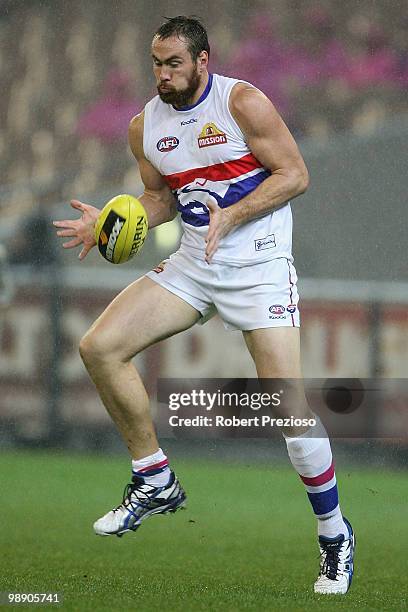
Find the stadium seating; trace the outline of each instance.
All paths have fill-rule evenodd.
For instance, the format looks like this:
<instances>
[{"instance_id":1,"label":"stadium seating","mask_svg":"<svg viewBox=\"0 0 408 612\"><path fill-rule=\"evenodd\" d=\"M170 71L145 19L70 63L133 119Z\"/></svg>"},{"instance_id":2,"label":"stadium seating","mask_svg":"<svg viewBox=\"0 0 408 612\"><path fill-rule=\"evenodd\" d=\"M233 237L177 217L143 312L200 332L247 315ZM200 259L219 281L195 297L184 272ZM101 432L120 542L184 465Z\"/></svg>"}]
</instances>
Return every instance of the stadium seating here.
<instances>
[{"instance_id":1,"label":"stadium seating","mask_svg":"<svg viewBox=\"0 0 408 612\"><path fill-rule=\"evenodd\" d=\"M155 2L154 11L144 2L145 11L136 11L135 3L124 0L114 3L104 0L84 6L79 0L72 0L69 4L56 0L52 2L7 3L7 9L1 13L0 30L2 49L0 68L4 94L0 100L0 137L2 184L11 184L31 180L46 187L51 181L57 197L120 185L138 175L126 145L128 117L139 112L154 91L148 49L151 33L158 23L158 16L166 14L166 2ZM271 97L296 136L327 140L334 133L351 130L358 134L372 131L391 115L407 113L408 50L404 33L408 12L401 2L378 1L373 9L372 3L352 3L341 5L333 0L312 3L307 0L296 1L296 11L289 0L279 0L274 11L265 8L265 2L236 2L237 12L232 16L227 0L219 2L217 14L202 15L209 29L212 46L212 70L253 81ZM27 205L13 197L13 214ZM200 16L200 4L192 1L191 6ZM2 215L11 209L8 201L1 209Z\"/></svg>"}]
</instances>

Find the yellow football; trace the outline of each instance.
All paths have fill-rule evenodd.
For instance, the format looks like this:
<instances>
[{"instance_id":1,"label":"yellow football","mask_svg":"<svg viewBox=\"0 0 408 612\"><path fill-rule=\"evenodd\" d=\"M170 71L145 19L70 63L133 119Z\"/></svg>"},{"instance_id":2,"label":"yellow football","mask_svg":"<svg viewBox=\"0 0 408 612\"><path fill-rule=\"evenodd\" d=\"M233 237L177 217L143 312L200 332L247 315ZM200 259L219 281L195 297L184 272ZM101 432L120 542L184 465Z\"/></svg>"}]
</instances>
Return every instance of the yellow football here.
<instances>
[{"instance_id":1,"label":"yellow football","mask_svg":"<svg viewBox=\"0 0 408 612\"><path fill-rule=\"evenodd\" d=\"M129 260L140 251L145 241L148 229L148 223L146 211L140 201L131 195L124 194L113 197L103 208L95 226L95 238L99 251L104 258L111 263L120 264Z\"/></svg>"}]
</instances>

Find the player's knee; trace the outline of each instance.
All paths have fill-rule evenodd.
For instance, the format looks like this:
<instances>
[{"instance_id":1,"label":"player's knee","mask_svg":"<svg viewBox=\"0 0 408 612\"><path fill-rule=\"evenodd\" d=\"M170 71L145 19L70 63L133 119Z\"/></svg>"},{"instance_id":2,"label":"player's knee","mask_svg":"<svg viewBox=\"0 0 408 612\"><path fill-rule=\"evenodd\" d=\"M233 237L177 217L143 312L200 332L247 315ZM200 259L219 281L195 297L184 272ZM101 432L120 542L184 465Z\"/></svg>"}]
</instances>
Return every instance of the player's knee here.
<instances>
[{"instance_id":1,"label":"player's knee","mask_svg":"<svg viewBox=\"0 0 408 612\"><path fill-rule=\"evenodd\" d=\"M90 328L82 338L79 345L79 352L84 363L87 367L95 364L99 365L112 360L115 356L115 350L114 343L110 342L106 335L99 332L96 329ZM119 353L116 358L120 359Z\"/></svg>"},{"instance_id":2,"label":"player's knee","mask_svg":"<svg viewBox=\"0 0 408 612\"><path fill-rule=\"evenodd\" d=\"M99 361L103 353L102 348L98 339L97 335L92 330L88 330L81 340L79 346L79 352L82 359L85 365L87 365L97 360Z\"/></svg>"}]
</instances>

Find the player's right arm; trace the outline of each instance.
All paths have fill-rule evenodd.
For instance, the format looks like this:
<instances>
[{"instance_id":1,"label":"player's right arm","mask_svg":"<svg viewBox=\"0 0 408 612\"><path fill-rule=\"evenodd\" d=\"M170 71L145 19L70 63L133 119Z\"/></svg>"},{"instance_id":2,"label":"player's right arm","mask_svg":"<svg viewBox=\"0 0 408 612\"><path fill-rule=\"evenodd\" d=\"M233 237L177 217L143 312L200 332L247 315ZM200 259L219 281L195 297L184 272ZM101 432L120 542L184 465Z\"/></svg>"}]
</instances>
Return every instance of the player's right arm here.
<instances>
[{"instance_id":1,"label":"player's right arm","mask_svg":"<svg viewBox=\"0 0 408 612\"><path fill-rule=\"evenodd\" d=\"M143 112L132 119L129 128L129 143L132 151L139 165L140 175L145 188L144 193L138 197L146 210L149 230L176 217L176 199L160 174L144 156L143 143L144 118ZM71 206L82 213L80 219L57 221L52 222L58 228L57 235L61 237L69 237L69 241L63 244L63 248L72 248L82 245L82 249L79 255L80 260L84 259L89 251L96 245L94 234L95 225L100 213L100 209L77 200L71 200Z\"/></svg>"},{"instance_id":2,"label":"player's right arm","mask_svg":"<svg viewBox=\"0 0 408 612\"><path fill-rule=\"evenodd\" d=\"M176 217L177 211L176 206L177 202L173 194L166 183L163 177L146 158L144 154L143 143L144 121L144 111L132 119L129 128L129 144L133 154L137 160L142 181L144 185L144 193L137 197L143 205L147 212L149 229L171 220Z\"/></svg>"}]
</instances>

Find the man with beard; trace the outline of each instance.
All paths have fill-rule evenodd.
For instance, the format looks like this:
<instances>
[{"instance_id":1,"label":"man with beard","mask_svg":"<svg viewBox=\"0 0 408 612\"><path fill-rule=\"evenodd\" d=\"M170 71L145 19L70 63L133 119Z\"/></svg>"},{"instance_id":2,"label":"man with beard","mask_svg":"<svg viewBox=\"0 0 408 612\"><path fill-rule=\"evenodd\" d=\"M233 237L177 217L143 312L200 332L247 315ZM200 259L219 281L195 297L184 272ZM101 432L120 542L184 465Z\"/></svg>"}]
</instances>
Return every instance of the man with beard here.
<instances>
[{"instance_id":1,"label":"man with beard","mask_svg":"<svg viewBox=\"0 0 408 612\"><path fill-rule=\"evenodd\" d=\"M197 20L181 16L169 19L157 30L152 43L153 68L159 92L131 122L129 133L130 145L138 163L145 190L139 198L147 212L150 228L173 219L179 210L184 232L179 250L161 265L126 288L107 308L80 342L80 353L101 397L129 449L132 461L132 479L119 506L95 522L94 529L98 535L117 535L136 530L146 517L182 508L186 496L157 441L146 391L131 359L143 349L208 318L215 307L227 328L241 330L261 379L290 379L294 403L279 406L277 416L317 420L314 428L293 426L282 428L291 462L303 481L317 519L321 564L315 591L322 593L347 593L353 573L354 536L350 524L341 514L329 440L322 424L308 408L301 380L297 280L291 252L292 215L289 200L304 192L308 185L308 173L293 137L268 98L251 84L207 72L210 50L205 29ZM69 248L82 244L81 260L94 245L94 226L100 210L75 200L71 204L83 213L79 220L56 222L60 235L72 238L65 246Z\"/></svg>"}]
</instances>

